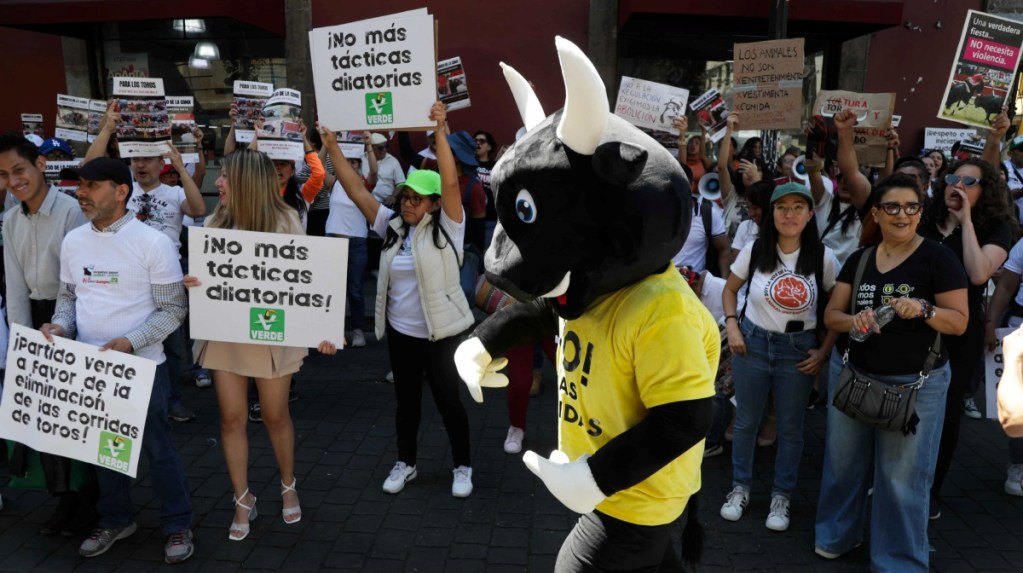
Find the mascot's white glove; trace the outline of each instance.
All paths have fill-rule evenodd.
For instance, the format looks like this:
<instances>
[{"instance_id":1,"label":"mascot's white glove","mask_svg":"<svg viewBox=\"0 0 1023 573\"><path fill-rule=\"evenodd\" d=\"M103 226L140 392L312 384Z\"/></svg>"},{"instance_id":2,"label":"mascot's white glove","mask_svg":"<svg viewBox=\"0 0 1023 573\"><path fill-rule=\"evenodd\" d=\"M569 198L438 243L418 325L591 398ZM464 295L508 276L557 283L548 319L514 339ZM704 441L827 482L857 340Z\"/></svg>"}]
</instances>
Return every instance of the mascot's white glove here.
<instances>
[{"instance_id":1,"label":"mascot's white glove","mask_svg":"<svg viewBox=\"0 0 1023 573\"><path fill-rule=\"evenodd\" d=\"M544 482L550 492L564 505L571 510L581 514L589 513L607 497L598 486L587 463L588 454L584 454L574 462L570 462L566 454L559 450L554 450L548 460L531 451L527 451L523 456L524 464Z\"/></svg>"},{"instance_id":2,"label":"mascot's white glove","mask_svg":"<svg viewBox=\"0 0 1023 573\"><path fill-rule=\"evenodd\" d=\"M497 372L506 366L508 361L505 357L494 360L485 348L479 338L471 337L459 345L454 355L455 364L458 372L468 388L470 394L477 403L483 403L482 387L497 388L506 387L509 383L507 376Z\"/></svg>"}]
</instances>

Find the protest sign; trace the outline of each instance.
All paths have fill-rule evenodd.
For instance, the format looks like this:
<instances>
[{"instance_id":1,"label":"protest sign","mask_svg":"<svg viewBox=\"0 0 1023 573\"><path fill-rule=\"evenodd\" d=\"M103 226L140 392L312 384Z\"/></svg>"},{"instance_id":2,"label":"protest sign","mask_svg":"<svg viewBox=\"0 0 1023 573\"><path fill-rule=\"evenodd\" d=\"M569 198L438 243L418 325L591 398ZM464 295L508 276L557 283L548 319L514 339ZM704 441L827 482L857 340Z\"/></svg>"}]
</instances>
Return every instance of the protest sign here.
<instances>
[{"instance_id":1,"label":"protest sign","mask_svg":"<svg viewBox=\"0 0 1023 573\"><path fill-rule=\"evenodd\" d=\"M871 166L883 166L886 158L887 150L887 142L886 135L891 123L895 100L894 93L858 93L841 90L823 90L818 93L813 109L814 114L830 118L843 109L850 109L857 115L857 122L854 128L854 148L860 163Z\"/></svg>"},{"instance_id":2,"label":"protest sign","mask_svg":"<svg viewBox=\"0 0 1023 573\"><path fill-rule=\"evenodd\" d=\"M675 117L684 116L689 97L689 91L685 89L635 78L623 76L615 107L614 114L638 127L671 133L677 136L679 131L672 126Z\"/></svg>"},{"instance_id":3,"label":"protest sign","mask_svg":"<svg viewBox=\"0 0 1023 573\"><path fill-rule=\"evenodd\" d=\"M931 128L929 127L925 129L924 147L927 149L937 149L946 153L950 152L953 145L959 141L976 139L978 137L976 129L959 128Z\"/></svg>"},{"instance_id":4,"label":"protest sign","mask_svg":"<svg viewBox=\"0 0 1023 573\"><path fill-rule=\"evenodd\" d=\"M13 440L36 450L82 461L135 477L142 449L143 435L157 363L144 358L111 350L101 351L97 347L56 336L53 343L48 343L39 331L12 323L3 393L0 403L0 437Z\"/></svg>"},{"instance_id":5,"label":"protest sign","mask_svg":"<svg viewBox=\"0 0 1023 573\"><path fill-rule=\"evenodd\" d=\"M55 137L71 141L87 141L87 135L90 99L61 94L57 94L57 111Z\"/></svg>"},{"instance_id":6,"label":"protest sign","mask_svg":"<svg viewBox=\"0 0 1023 573\"><path fill-rule=\"evenodd\" d=\"M301 129L301 93L295 90L283 88L275 91L267 101L262 111L263 121L262 129L259 133L259 150L265 153L273 160L301 160L304 156L304 144Z\"/></svg>"},{"instance_id":7,"label":"protest sign","mask_svg":"<svg viewBox=\"0 0 1023 573\"><path fill-rule=\"evenodd\" d=\"M171 125L164 94L163 79L157 78L114 77L113 82L113 96L116 101L115 108L120 115L121 120L117 126L117 139L119 155L123 158L158 156L168 152L171 139Z\"/></svg>"},{"instance_id":8,"label":"protest sign","mask_svg":"<svg viewBox=\"0 0 1023 573\"><path fill-rule=\"evenodd\" d=\"M77 180L65 180L60 177L61 170L68 168L76 168L80 165L78 160L62 161L47 160L44 172L44 180L49 183L51 188L55 189L72 197L77 198L76 194L79 183Z\"/></svg>"},{"instance_id":9,"label":"protest sign","mask_svg":"<svg viewBox=\"0 0 1023 573\"><path fill-rule=\"evenodd\" d=\"M734 44L734 85L732 91L732 110L740 114L743 129L759 129L766 130L800 128L802 115L802 93L804 58L804 38L794 38L759 42Z\"/></svg>"},{"instance_id":10,"label":"protest sign","mask_svg":"<svg viewBox=\"0 0 1023 573\"><path fill-rule=\"evenodd\" d=\"M181 154L184 163L196 163L200 160L198 146L193 131L196 125L194 110L194 98L190 96L167 96L167 111L170 117L171 127L172 144Z\"/></svg>"},{"instance_id":11,"label":"protest sign","mask_svg":"<svg viewBox=\"0 0 1023 573\"><path fill-rule=\"evenodd\" d=\"M893 128L897 128L899 125L901 121L902 116L897 114L893 114L895 115L892 115L891 126Z\"/></svg>"},{"instance_id":12,"label":"protest sign","mask_svg":"<svg viewBox=\"0 0 1023 573\"><path fill-rule=\"evenodd\" d=\"M236 141L240 143L251 143L254 133L255 123L263 119L262 111L264 106L274 90L272 83L245 81L234 81L233 88L234 97L233 102L237 109L237 113L234 124Z\"/></svg>"},{"instance_id":13,"label":"protest sign","mask_svg":"<svg viewBox=\"0 0 1023 573\"><path fill-rule=\"evenodd\" d=\"M938 111L937 118L988 128L1005 103L1018 64L1023 43L1023 23L969 9L941 106Z\"/></svg>"},{"instance_id":14,"label":"protest sign","mask_svg":"<svg viewBox=\"0 0 1023 573\"><path fill-rule=\"evenodd\" d=\"M45 133L43 125L43 114L29 114L23 113L21 116L22 125L23 129L22 132L25 136L33 134L45 139Z\"/></svg>"},{"instance_id":15,"label":"protest sign","mask_svg":"<svg viewBox=\"0 0 1023 573\"><path fill-rule=\"evenodd\" d=\"M724 100L716 89L711 88L690 104L690 108L696 115L698 122L704 129L712 142L718 142L724 137L726 130L726 123L729 110Z\"/></svg>"},{"instance_id":16,"label":"protest sign","mask_svg":"<svg viewBox=\"0 0 1023 573\"><path fill-rule=\"evenodd\" d=\"M470 107L471 103L463 66L460 57L455 57L437 62L437 75L438 99L447 106L448 111Z\"/></svg>"},{"instance_id":17,"label":"protest sign","mask_svg":"<svg viewBox=\"0 0 1023 573\"><path fill-rule=\"evenodd\" d=\"M107 106L107 102L100 100L89 100L89 109L87 131L87 140L91 143L97 138L103 118L106 112Z\"/></svg>"},{"instance_id":18,"label":"protest sign","mask_svg":"<svg viewBox=\"0 0 1023 573\"><path fill-rule=\"evenodd\" d=\"M197 339L299 347L316 347L324 339L342 347L347 265L347 239L255 232L199 227L188 227L190 272L200 280L201 285L190 289L191 338Z\"/></svg>"},{"instance_id":19,"label":"protest sign","mask_svg":"<svg viewBox=\"0 0 1023 573\"><path fill-rule=\"evenodd\" d=\"M1003 373L1003 353L1002 340L1017 329L1011 328L999 328L995 329L997 345L994 350L985 350L985 408L986 418L998 420L997 407L997 385Z\"/></svg>"},{"instance_id":20,"label":"protest sign","mask_svg":"<svg viewBox=\"0 0 1023 573\"><path fill-rule=\"evenodd\" d=\"M321 124L334 129L428 129L433 127L427 119L431 107L438 95L434 80L438 72L435 53L434 17L424 8L374 19L315 29L309 32L310 48L318 115Z\"/></svg>"}]
</instances>

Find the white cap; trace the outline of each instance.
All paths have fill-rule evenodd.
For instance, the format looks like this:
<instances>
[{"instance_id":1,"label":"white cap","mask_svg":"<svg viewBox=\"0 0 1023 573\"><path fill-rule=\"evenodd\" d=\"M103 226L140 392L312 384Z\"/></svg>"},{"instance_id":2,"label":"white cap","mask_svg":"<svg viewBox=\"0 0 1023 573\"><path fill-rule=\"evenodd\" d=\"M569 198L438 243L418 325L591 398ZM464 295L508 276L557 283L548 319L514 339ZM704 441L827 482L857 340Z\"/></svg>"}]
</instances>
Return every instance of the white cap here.
<instances>
[{"instance_id":1,"label":"white cap","mask_svg":"<svg viewBox=\"0 0 1023 573\"><path fill-rule=\"evenodd\" d=\"M385 135L378 133L371 133L370 140L373 145L379 145L387 143L388 139Z\"/></svg>"},{"instance_id":2,"label":"white cap","mask_svg":"<svg viewBox=\"0 0 1023 573\"><path fill-rule=\"evenodd\" d=\"M43 145L44 141L39 135L32 133L25 135L25 138L38 147L40 147Z\"/></svg>"}]
</instances>

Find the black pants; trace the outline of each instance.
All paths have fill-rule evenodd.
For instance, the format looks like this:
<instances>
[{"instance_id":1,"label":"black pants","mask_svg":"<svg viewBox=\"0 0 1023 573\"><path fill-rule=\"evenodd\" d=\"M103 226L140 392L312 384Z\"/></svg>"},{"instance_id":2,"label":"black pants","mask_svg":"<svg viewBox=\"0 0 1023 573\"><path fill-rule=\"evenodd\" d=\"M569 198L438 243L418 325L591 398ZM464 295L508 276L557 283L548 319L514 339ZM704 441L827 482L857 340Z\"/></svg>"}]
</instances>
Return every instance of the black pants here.
<instances>
[{"instance_id":1,"label":"black pants","mask_svg":"<svg viewBox=\"0 0 1023 573\"><path fill-rule=\"evenodd\" d=\"M411 466L416 464L417 454L417 436L420 423L423 381L425 375L451 444L454 466L471 466L468 418L460 397L461 381L454 364L453 353L463 338L454 336L432 342L426 339L416 338L399 333L388 324L386 332L397 405L395 417L399 460Z\"/></svg>"},{"instance_id":2,"label":"black pants","mask_svg":"<svg viewBox=\"0 0 1023 573\"><path fill-rule=\"evenodd\" d=\"M657 526L642 526L619 520L596 510L581 516L560 549L554 571L559 573L647 572L656 573L680 572L684 570L672 544L671 534L677 530L674 523Z\"/></svg>"},{"instance_id":3,"label":"black pants","mask_svg":"<svg viewBox=\"0 0 1023 573\"><path fill-rule=\"evenodd\" d=\"M307 213L307 235L312 236L326 236L325 226L329 215L329 208L325 208L323 209L310 209Z\"/></svg>"}]
</instances>

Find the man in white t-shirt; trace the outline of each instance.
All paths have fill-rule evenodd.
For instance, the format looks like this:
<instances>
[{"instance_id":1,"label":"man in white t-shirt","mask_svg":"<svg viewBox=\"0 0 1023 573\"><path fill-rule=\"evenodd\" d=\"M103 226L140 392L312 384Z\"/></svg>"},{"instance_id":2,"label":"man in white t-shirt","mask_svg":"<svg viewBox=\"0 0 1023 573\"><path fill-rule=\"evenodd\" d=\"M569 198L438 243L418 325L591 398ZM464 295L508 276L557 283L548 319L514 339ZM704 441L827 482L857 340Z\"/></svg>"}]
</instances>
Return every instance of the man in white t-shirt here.
<instances>
[{"instance_id":1,"label":"man in white t-shirt","mask_svg":"<svg viewBox=\"0 0 1023 573\"><path fill-rule=\"evenodd\" d=\"M708 235L704 227L701 209L702 199L698 195L693 197L694 212L691 221L689 232L681 250L673 258L673 262L676 267L686 266L699 273L707 268L706 256ZM711 243L718 257L718 263L720 271L727 276L730 258L730 246L723 220L722 209L710 201L711 215L711 230L709 234Z\"/></svg>"},{"instance_id":2,"label":"man in white t-shirt","mask_svg":"<svg viewBox=\"0 0 1023 573\"><path fill-rule=\"evenodd\" d=\"M377 160L377 182L371 193L379 202L383 203L391 197L398 185L404 182L406 178L399 161L387 152L387 137L379 133L372 133L370 137L373 153ZM368 162L363 165L362 172L364 178L369 176Z\"/></svg>"}]
</instances>

